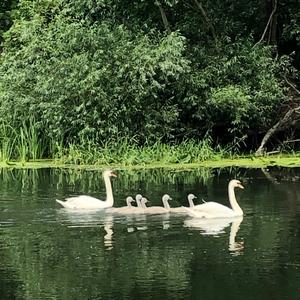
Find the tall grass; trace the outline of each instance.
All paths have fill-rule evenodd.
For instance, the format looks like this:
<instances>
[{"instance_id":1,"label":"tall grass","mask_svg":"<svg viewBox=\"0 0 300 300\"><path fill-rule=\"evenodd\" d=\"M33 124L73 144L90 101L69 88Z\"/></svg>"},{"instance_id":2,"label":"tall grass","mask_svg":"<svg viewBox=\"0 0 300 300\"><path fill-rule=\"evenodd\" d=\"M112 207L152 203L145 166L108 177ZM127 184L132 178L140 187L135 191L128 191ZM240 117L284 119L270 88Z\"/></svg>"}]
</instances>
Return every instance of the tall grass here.
<instances>
[{"instance_id":1,"label":"tall grass","mask_svg":"<svg viewBox=\"0 0 300 300\"><path fill-rule=\"evenodd\" d=\"M6 162L10 160L11 159L13 155L14 147L16 141L16 137L15 130L9 125L1 121L0 126L0 159L2 162Z\"/></svg>"},{"instance_id":2,"label":"tall grass","mask_svg":"<svg viewBox=\"0 0 300 300\"><path fill-rule=\"evenodd\" d=\"M39 134L38 128L33 118L31 118L28 123L23 122L19 128L14 128L8 124L1 122L0 125L0 161L5 162L12 160L17 160L23 162L29 160L35 160L44 156L44 152L47 147L45 138L41 138Z\"/></svg>"},{"instance_id":3,"label":"tall grass","mask_svg":"<svg viewBox=\"0 0 300 300\"><path fill-rule=\"evenodd\" d=\"M159 141L152 144L146 142L143 146L139 146L134 139L124 138L123 139L108 141L100 145L90 142L81 143L80 145L70 144L65 150L63 155L56 158L60 163L69 164L117 164L126 166L137 165L144 165L152 163L162 164L183 163L198 163L207 160L216 160L227 157L231 157L231 152L225 148L219 146L215 148L212 145L212 141L208 136L206 138L199 142L192 140L184 141L179 144L168 145Z\"/></svg>"},{"instance_id":4,"label":"tall grass","mask_svg":"<svg viewBox=\"0 0 300 300\"><path fill-rule=\"evenodd\" d=\"M11 160L24 162L29 160L33 161L44 158L50 158L59 163L66 164L86 165L87 164L98 164L105 165L116 164L126 166L154 164L191 163L198 163L207 160L217 160L223 158L232 156L231 148L213 147L213 140L208 136L201 141L189 140L184 141L178 144L167 144L160 141L153 143L147 142L143 145L139 145L134 138L120 138L99 143L82 138L78 143L71 143L66 146L63 145L63 140L55 141L48 139L41 134L35 121L32 117L28 122L23 122L19 128L13 128L9 125L4 123L0 123L0 161L7 162Z\"/></svg>"}]
</instances>

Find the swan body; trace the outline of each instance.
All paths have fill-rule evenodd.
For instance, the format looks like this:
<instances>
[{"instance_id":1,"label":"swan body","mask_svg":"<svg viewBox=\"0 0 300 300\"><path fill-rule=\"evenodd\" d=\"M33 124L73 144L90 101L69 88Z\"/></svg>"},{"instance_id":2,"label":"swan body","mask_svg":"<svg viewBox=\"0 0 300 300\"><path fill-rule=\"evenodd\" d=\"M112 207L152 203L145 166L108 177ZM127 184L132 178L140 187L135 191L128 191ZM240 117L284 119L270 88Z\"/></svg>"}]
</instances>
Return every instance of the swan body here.
<instances>
[{"instance_id":1,"label":"swan body","mask_svg":"<svg viewBox=\"0 0 300 300\"><path fill-rule=\"evenodd\" d=\"M144 212L145 202L149 201L140 194L137 194L135 198L137 200L135 200L131 197L127 197L126 200L127 206L118 208L110 208L106 210L108 212L121 214L125 215L136 214L143 214ZM131 202L136 202L137 204L137 208L136 206L132 206Z\"/></svg>"},{"instance_id":2,"label":"swan body","mask_svg":"<svg viewBox=\"0 0 300 300\"><path fill-rule=\"evenodd\" d=\"M187 212L186 208L182 206L183 207L170 208L170 212L175 213L180 213L187 214ZM198 198L193 194L189 194L188 196L189 208L192 209L194 208L194 204L193 200L196 198Z\"/></svg>"},{"instance_id":3,"label":"swan body","mask_svg":"<svg viewBox=\"0 0 300 300\"><path fill-rule=\"evenodd\" d=\"M234 188L238 187L244 190L244 188L239 180L231 180L228 185L228 191L229 201L232 207L230 208L219 203L213 202L206 202L202 204L196 205L193 209L185 208L188 214L193 217L204 218L227 218L243 216L243 212L237 202L234 191Z\"/></svg>"},{"instance_id":4,"label":"swan body","mask_svg":"<svg viewBox=\"0 0 300 300\"><path fill-rule=\"evenodd\" d=\"M127 211L130 212L130 211L135 209L137 207L132 206L132 202L136 202L135 201L131 196L128 196L126 199L126 203L127 205L123 207L114 207L108 208L107 207L106 212L111 213L126 213Z\"/></svg>"},{"instance_id":5,"label":"swan body","mask_svg":"<svg viewBox=\"0 0 300 300\"><path fill-rule=\"evenodd\" d=\"M112 207L114 202L111 183L110 181L110 177L117 177L117 176L114 172L110 170L107 170L103 172L103 176L105 184L106 194L107 197L105 201L86 195L82 195L74 197L70 197L63 201L56 199L56 201L64 207L66 208L77 209L100 209L105 208Z\"/></svg>"},{"instance_id":6,"label":"swan body","mask_svg":"<svg viewBox=\"0 0 300 300\"><path fill-rule=\"evenodd\" d=\"M157 206L147 207L146 208L146 203L149 201L145 198L142 199L142 203L144 210L144 212L142 213L149 214L160 214L169 213L170 211L170 207L168 201L172 199L168 194L164 194L166 195L163 195L162 200L164 207Z\"/></svg>"}]
</instances>

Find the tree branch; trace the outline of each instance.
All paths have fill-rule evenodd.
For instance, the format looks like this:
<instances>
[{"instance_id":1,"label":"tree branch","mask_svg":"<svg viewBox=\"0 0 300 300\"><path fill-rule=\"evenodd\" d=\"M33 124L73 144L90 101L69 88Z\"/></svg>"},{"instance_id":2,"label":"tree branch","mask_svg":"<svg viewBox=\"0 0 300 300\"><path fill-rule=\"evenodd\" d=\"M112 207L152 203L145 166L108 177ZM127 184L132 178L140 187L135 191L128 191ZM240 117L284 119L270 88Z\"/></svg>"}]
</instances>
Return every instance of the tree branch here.
<instances>
[{"instance_id":1,"label":"tree branch","mask_svg":"<svg viewBox=\"0 0 300 300\"><path fill-rule=\"evenodd\" d=\"M286 76L284 76L284 78L286 82L296 93L300 95L300 91L288 80Z\"/></svg>"},{"instance_id":2,"label":"tree branch","mask_svg":"<svg viewBox=\"0 0 300 300\"><path fill-rule=\"evenodd\" d=\"M198 0L193 0L200 11L202 15L207 23L213 37L216 42L217 40L217 38L216 33L214 27L202 5Z\"/></svg>"},{"instance_id":3,"label":"tree branch","mask_svg":"<svg viewBox=\"0 0 300 300\"><path fill-rule=\"evenodd\" d=\"M271 22L274 15L277 9L277 0L274 1L274 6L267 23L263 33L260 39L253 47L253 48L257 46L259 44L264 40L266 34Z\"/></svg>"},{"instance_id":4,"label":"tree branch","mask_svg":"<svg viewBox=\"0 0 300 300\"><path fill-rule=\"evenodd\" d=\"M274 134L280 129L284 128L288 122L292 121L292 119L293 115L299 113L300 111L300 106L298 106L287 111L283 118L274 125L274 126L269 129L263 138L261 143L255 154L256 156L260 156L263 154L265 145L272 135Z\"/></svg>"}]
</instances>

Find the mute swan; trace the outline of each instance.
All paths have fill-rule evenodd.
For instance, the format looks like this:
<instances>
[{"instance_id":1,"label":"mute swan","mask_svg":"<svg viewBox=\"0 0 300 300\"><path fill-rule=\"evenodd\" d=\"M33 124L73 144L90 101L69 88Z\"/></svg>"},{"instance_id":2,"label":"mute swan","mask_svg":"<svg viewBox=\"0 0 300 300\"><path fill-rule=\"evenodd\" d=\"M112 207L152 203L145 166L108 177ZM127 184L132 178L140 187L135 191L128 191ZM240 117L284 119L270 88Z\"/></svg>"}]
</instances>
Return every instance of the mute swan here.
<instances>
[{"instance_id":1,"label":"mute swan","mask_svg":"<svg viewBox=\"0 0 300 300\"><path fill-rule=\"evenodd\" d=\"M143 197L142 198L140 201L141 208L146 209L147 209L146 203L148 203L149 202L147 198Z\"/></svg>"},{"instance_id":2,"label":"mute swan","mask_svg":"<svg viewBox=\"0 0 300 300\"><path fill-rule=\"evenodd\" d=\"M168 194L164 194L166 195L163 195L162 200L164 207L157 206L147 207L146 207L145 203L149 201L145 198L143 198L142 201L145 199L146 199L146 202L143 202L144 206L143 205L144 210L144 213L149 214L156 214L169 213L170 211L170 206L168 202L169 200L173 200L172 199Z\"/></svg>"},{"instance_id":3,"label":"mute swan","mask_svg":"<svg viewBox=\"0 0 300 300\"><path fill-rule=\"evenodd\" d=\"M141 199L142 201L143 196L141 194L137 194L135 197L136 203L137 203L137 207L142 208Z\"/></svg>"},{"instance_id":4,"label":"mute swan","mask_svg":"<svg viewBox=\"0 0 300 300\"><path fill-rule=\"evenodd\" d=\"M86 195L82 195L74 197L66 198L66 200L64 201L59 200L55 200L64 207L66 208L79 209L92 209L105 208L112 207L114 202L111 183L110 181L110 177L117 177L117 176L114 172L110 170L107 170L103 172L103 176L105 184L106 194L106 200L100 200L96 198Z\"/></svg>"},{"instance_id":5,"label":"mute swan","mask_svg":"<svg viewBox=\"0 0 300 300\"><path fill-rule=\"evenodd\" d=\"M190 216L194 217L207 218L224 218L242 216L243 212L236 200L234 188L238 187L244 190L244 188L239 180L231 180L228 185L228 191L229 201L232 208L223 205L215 202L206 202L202 204L196 205L193 209L185 208Z\"/></svg>"},{"instance_id":6,"label":"mute swan","mask_svg":"<svg viewBox=\"0 0 300 300\"><path fill-rule=\"evenodd\" d=\"M170 212L175 213L185 213L186 215L187 211L185 207L176 207L174 208L170 208ZM193 194L189 194L188 196L189 208L192 209L193 209L195 205L194 204L193 200L196 198L198 198Z\"/></svg>"},{"instance_id":7,"label":"mute swan","mask_svg":"<svg viewBox=\"0 0 300 300\"><path fill-rule=\"evenodd\" d=\"M136 196L136 200L135 200L131 197L127 197L126 202L127 202L127 206L119 208L110 208L109 211L114 213L130 215L131 214L143 214L144 212L145 203L148 201L145 197L144 199L141 194L137 194ZM137 207L131 205L132 201L133 202L136 201L137 203Z\"/></svg>"},{"instance_id":8,"label":"mute swan","mask_svg":"<svg viewBox=\"0 0 300 300\"><path fill-rule=\"evenodd\" d=\"M115 207L108 208L107 207L106 212L111 213L119 213L126 212L128 209L129 211L135 208L137 207L132 206L131 202L135 202L135 200L130 196L129 195L126 199L126 203L127 205L123 207L117 207L119 208Z\"/></svg>"}]
</instances>

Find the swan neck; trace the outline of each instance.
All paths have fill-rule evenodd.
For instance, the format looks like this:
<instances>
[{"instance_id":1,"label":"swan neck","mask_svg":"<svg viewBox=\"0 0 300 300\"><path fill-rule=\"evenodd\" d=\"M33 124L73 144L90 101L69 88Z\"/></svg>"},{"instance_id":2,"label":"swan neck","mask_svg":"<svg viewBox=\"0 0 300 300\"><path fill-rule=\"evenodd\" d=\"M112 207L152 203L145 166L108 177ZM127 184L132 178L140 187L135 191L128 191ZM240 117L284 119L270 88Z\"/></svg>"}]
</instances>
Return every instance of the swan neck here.
<instances>
[{"instance_id":1,"label":"swan neck","mask_svg":"<svg viewBox=\"0 0 300 300\"><path fill-rule=\"evenodd\" d=\"M233 221L231 225L229 240L229 248L234 247L235 243L235 239L238 231L239 231L240 225L243 220L243 217L242 217L238 218L239 219Z\"/></svg>"},{"instance_id":2,"label":"swan neck","mask_svg":"<svg viewBox=\"0 0 300 300\"><path fill-rule=\"evenodd\" d=\"M229 184L228 189L229 202L230 202L232 209L236 215L243 215L243 211L242 210L237 202L234 190L234 186L233 186Z\"/></svg>"},{"instance_id":3,"label":"swan neck","mask_svg":"<svg viewBox=\"0 0 300 300\"><path fill-rule=\"evenodd\" d=\"M113 206L114 202L113 196L112 187L110 179L111 178L107 175L105 175L104 178L106 193L106 203L107 201L108 205Z\"/></svg>"},{"instance_id":4,"label":"swan neck","mask_svg":"<svg viewBox=\"0 0 300 300\"><path fill-rule=\"evenodd\" d=\"M131 201L128 200L126 201L128 208L132 208L132 206Z\"/></svg>"},{"instance_id":5,"label":"swan neck","mask_svg":"<svg viewBox=\"0 0 300 300\"><path fill-rule=\"evenodd\" d=\"M169 201L164 199L162 200L164 208L168 210L170 210L170 206L168 202Z\"/></svg>"},{"instance_id":6,"label":"swan neck","mask_svg":"<svg viewBox=\"0 0 300 300\"><path fill-rule=\"evenodd\" d=\"M192 199L188 199L189 205L190 208L194 208L195 204L194 206L194 203Z\"/></svg>"},{"instance_id":7,"label":"swan neck","mask_svg":"<svg viewBox=\"0 0 300 300\"><path fill-rule=\"evenodd\" d=\"M143 207L140 200L136 199L137 207L142 208L143 208Z\"/></svg>"}]
</instances>

